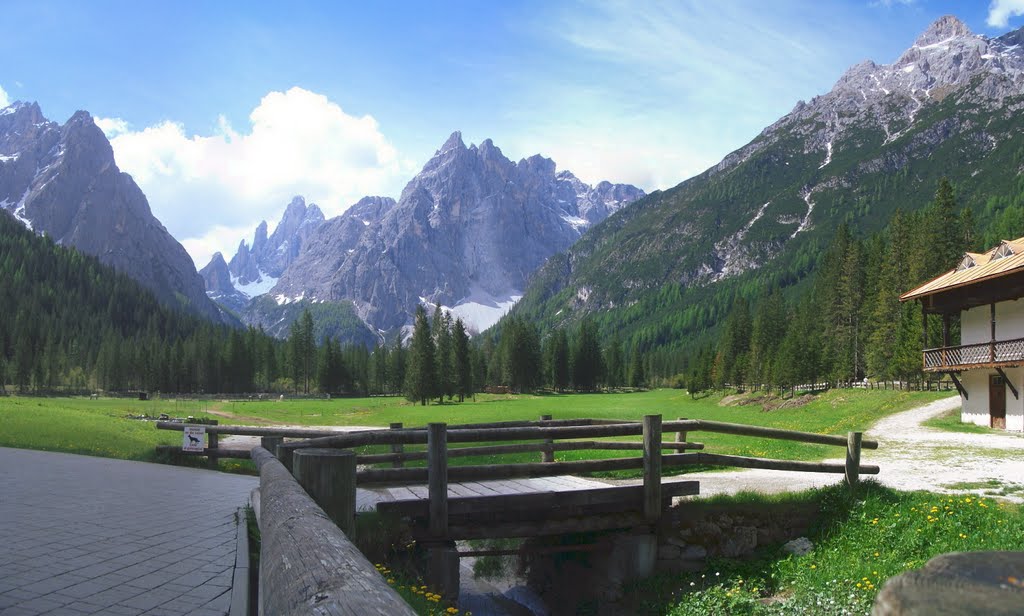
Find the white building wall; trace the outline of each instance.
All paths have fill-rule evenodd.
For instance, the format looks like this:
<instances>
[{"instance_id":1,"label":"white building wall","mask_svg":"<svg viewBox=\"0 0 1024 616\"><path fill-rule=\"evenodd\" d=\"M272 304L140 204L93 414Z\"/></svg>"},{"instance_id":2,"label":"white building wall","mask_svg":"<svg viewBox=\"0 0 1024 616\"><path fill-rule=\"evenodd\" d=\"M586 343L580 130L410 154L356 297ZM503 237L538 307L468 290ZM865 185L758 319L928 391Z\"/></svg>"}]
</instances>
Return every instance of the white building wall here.
<instances>
[{"instance_id":1,"label":"white building wall","mask_svg":"<svg viewBox=\"0 0 1024 616\"><path fill-rule=\"evenodd\" d=\"M996 303L996 340L1002 340L1024 338L1024 300L1015 300ZM991 337L991 314L989 305L984 305L961 312L961 344L973 344L990 342Z\"/></svg>"},{"instance_id":2,"label":"white building wall","mask_svg":"<svg viewBox=\"0 0 1024 616\"><path fill-rule=\"evenodd\" d=\"M988 427L990 423L989 406L989 376L997 374L995 369L985 369L967 370L959 377L968 393L968 399L962 401L962 422ZM996 303L996 340L1024 339L1024 299ZM985 305L961 312L961 344L988 343L991 338L991 315L989 306ZM1015 399L1010 389L1006 387L1006 428L1010 431L1024 431L1024 368L1004 368L1007 378L1017 389L1020 399Z\"/></svg>"}]
</instances>

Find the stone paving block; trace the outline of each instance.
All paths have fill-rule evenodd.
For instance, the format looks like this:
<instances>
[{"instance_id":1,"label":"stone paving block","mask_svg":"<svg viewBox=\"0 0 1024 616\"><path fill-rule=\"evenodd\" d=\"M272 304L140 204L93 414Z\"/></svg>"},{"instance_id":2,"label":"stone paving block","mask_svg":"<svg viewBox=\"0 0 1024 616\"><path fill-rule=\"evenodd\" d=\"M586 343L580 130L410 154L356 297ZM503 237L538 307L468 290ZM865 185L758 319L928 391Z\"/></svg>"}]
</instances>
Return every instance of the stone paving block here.
<instances>
[{"instance_id":1,"label":"stone paving block","mask_svg":"<svg viewBox=\"0 0 1024 616\"><path fill-rule=\"evenodd\" d=\"M44 596L40 596L17 604L15 607L24 610L32 610L36 613L47 613L64 605L63 603Z\"/></svg>"},{"instance_id":2,"label":"stone paving block","mask_svg":"<svg viewBox=\"0 0 1024 616\"><path fill-rule=\"evenodd\" d=\"M32 606L44 606L70 615L95 613L115 616L136 615L147 605L154 616L200 612L224 616L228 608L217 611L202 607L231 589L238 507L246 502L258 479L207 471L61 454L0 448L0 492L6 496L0 502L0 543L6 550L0 562L0 610L4 616L34 613ZM192 589L178 580L194 573L187 581L198 585ZM52 603L26 603L38 599Z\"/></svg>"},{"instance_id":3,"label":"stone paving block","mask_svg":"<svg viewBox=\"0 0 1024 616\"><path fill-rule=\"evenodd\" d=\"M120 606L133 608L143 612L172 601L178 598L178 594L165 591L153 590L141 594L135 597L121 601L117 604Z\"/></svg>"}]
</instances>

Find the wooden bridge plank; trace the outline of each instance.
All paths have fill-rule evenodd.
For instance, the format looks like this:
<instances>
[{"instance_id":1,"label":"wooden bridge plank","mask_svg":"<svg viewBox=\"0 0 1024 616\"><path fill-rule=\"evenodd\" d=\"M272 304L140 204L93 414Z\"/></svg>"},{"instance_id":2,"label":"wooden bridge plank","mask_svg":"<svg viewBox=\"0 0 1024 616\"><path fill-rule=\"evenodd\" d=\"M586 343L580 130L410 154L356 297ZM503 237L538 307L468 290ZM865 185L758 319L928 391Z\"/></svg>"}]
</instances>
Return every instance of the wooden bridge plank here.
<instances>
[{"instance_id":1,"label":"wooden bridge plank","mask_svg":"<svg viewBox=\"0 0 1024 616\"><path fill-rule=\"evenodd\" d=\"M449 515L454 516L464 516L500 512L512 515L529 515L530 510L544 514L556 514L560 509L568 511L574 508L591 508L603 505L615 505L632 506L641 504L643 486L613 486L602 488L556 492L541 492L506 494L492 496L458 497L449 499ZM411 517L423 517L427 515L428 503L420 499L410 499L378 503L378 512L392 512ZM672 497L697 494L700 488L697 481L681 481L664 484L662 491L666 501Z\"/></svg>"}]
</instances>

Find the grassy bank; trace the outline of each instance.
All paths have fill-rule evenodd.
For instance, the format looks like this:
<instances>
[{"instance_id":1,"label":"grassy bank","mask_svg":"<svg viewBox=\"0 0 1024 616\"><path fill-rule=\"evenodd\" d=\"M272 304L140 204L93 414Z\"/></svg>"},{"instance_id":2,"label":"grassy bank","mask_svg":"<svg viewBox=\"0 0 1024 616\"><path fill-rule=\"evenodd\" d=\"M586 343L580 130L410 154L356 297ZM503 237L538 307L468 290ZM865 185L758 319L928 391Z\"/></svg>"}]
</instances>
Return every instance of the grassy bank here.
<instances>
[{"instance_id":1,"label":"grassy bank","mask_svg":"<svg viewBox=\"0 0 1024 616\"><path fill-rule=\"evenodd\" d=\"M753 560L716 560L705 572L681 576L661 575L632 588L633 611L644 614L668 614L672 616L754 614L868 614L877 592L887 578L921 566L931 557L946 552L982 550L1024 550L1024 515L1018 506L972 496L954 496L920 492L898 492L867 481L853 494L839 486L784 497L814 502L823 514L817 527L808 535L816 549L804 556L790 556L778 548L763 550Z\"/></svg>"},{"instance_id":2,"label":"grassy bank","mask_svg":"<svg viewBox=\"0 0 1024 616\"><path fill-rule=\"evenodd\" d=\"M151 422L128 419L129 415L215 417L222 424L289 425L351 425L384 426L398 420L411 427L439 420L450 424L536 418L545 413L560 419L583 417L637 419L646 414L661 414L667 419L680 417L697 418L833 434L865 429L881 417L925 403L947 394L920 392L836 390L814 397L801 406L764 411L761 404L735 404L743 401L714 395L693 400L685 391L667 389L632 393L593 394L478 396L475 401L421 406L393 397L322 400L275 400L259 402L198 401L13 397L0 398L0 446L50 450L118 458L151 460L156 444L180 444L181 434L156 430ZM704 442L709 451L755 456L813 460L839 455L837 448L696 432L689 438ZM488 459L462 459L467 462L513 461L512 457ZM585 455L579 452L565 452L559 460ZM590 452L608 456L623 455L619 452Z\"/></svg>"}]
</instances>

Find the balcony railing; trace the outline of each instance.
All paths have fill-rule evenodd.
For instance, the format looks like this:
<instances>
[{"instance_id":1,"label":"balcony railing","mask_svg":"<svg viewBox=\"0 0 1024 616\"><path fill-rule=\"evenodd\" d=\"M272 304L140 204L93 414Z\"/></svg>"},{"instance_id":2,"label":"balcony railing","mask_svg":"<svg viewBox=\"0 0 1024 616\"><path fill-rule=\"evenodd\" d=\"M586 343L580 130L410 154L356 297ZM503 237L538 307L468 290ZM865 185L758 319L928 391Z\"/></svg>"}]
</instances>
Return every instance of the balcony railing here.
<instances>
[{"instance_id":1,"label":"balcony railing","mask_svg":"<svg viewBox=\"0 0 1024 616\"><path fill-rule=\"evenodd\" d=\"M1024 337L1019 339L928 349L923 351L923 369L927 372L935 372L959 370L984 367L995 367L1024 365Z\"/></svg>"}]
</instances>

